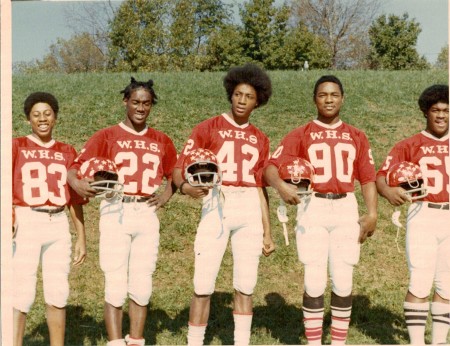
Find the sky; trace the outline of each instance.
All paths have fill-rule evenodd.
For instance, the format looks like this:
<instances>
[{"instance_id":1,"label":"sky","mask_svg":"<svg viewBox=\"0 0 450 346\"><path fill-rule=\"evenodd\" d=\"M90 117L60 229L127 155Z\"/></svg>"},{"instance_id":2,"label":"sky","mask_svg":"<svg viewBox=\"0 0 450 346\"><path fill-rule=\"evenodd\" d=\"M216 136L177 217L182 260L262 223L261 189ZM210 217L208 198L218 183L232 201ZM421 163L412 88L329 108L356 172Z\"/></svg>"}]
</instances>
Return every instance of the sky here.
<instances>
[{"instance_id":1,"label":"sky","mask_svg":"<svg viewBox=\"0 0 450 346\"><path fill-rule=\"evenodd\" d=\"M12 62L23 61L27 62L37 59L42 59L44 55L48 53L50 45L57 42L57 38L69 39L74 33L67 25L64 8L73 5L65 1L12 1ZM400 16L407 12L410 20L414 18L420 24L422 31L418 38L417 50L420 55L424 55L429 62L434 63L441 49L448 44L448 0L381 0L382 6L380 14L394 14ZM239 3L239 0L230 0L225 2ZM279 0L275 3L282 3Z\"/></svg>"}]
</instances>

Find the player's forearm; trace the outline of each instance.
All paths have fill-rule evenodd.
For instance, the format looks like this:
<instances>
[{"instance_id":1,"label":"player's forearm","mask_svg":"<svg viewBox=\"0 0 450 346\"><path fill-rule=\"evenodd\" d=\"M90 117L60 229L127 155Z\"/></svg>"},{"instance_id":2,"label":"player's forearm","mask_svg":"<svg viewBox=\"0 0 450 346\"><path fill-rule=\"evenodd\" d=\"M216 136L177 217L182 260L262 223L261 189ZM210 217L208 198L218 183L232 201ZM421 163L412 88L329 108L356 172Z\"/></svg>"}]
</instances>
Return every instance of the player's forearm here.
<instances>
[{"instance_id":1,"label":"player's forearm","mask_svg":"<svg viewBox=\"0 0 450 346\"><path fill-rule=\"evenodd\" d=\"M181 173L181 169L177 168L174 168L172 175L172 181L175 186L179 189L180 185L185 181Z\"/></svg>"},{"instance_id":2,"label":"player's forearm","mask_svg":"<svg viewBox=\"0 0 450 346\"><path fill-rule=\"evenodd\" d=\"M78 181L77 172L77 170L75 169L69 169L67 173L67 181L72 188L75 189L77 181Z\"/></svg>"},{"instance_id":3,"label":"player's forearm","mask_svg":"<svg viewBox=\"0 0 450 346\"><path fill-rule=\"evenodd\" d=\"M275 165L269 164L264 170L263 176L267 183L278 191L279 191L280 188L283 181L281 180L279 176L277 167Z\"/></svg>"},{"instance_id":4,"label":"player's forearm","mask_svg":"<svg viewBox=\"0 0 450 346\"><path fill-rule=\"evenodd\" d=\"M85 237L85 232L84 217L83 206L78 204L72 204L70 205L69 206L69 210L72 222L77 233L78 237Z\"/></svg>"},{"instance_id":5,"label":"player's forearm","mask_svg":"<svg viewBox=\"0 0 450 346\"><path fill-rule=\"evenodd\" d=\"M377 216L378 194L375 182L371 182L361 186L361 189L363 197L367 210L367 214L371 216L376 218Z\"/></svg>"},{"instance_id":6,"label":"player's forearm","mask_svg":"<svg viewBox=\"0 0 450 346\"><path fill-rule=\"evenodd\" d=\"M262 216L262 220L264 232L264 236L271 236L270 220L269 207L269 200L266 188L262 187L258 188L258 190L259 195L261 207Z\"/></svg>"}]
</instances>

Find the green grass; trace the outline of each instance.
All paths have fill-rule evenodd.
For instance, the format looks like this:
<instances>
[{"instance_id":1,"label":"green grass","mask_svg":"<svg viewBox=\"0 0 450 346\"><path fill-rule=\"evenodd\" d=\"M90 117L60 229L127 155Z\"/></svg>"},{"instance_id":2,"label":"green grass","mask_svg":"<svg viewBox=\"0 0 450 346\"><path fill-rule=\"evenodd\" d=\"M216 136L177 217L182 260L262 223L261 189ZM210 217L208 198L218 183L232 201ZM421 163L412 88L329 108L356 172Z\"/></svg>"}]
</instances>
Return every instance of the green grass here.
<instances>
[{"instance_id":1,"label":"green grass","mask_svg":"<svg viewBox=\"0 0 450 346\"><path fill-rule=\"evenodd\" d=\"M272 151L288 131L316 117L312 97L314 82L323 74L335 73L344 83L346 99L341 116L343 120L366 131L371 143L377 168L395 142L422 130L425 122L417 106L417 98L424 88L435 83L447 83L448 71L399 72L349 71L269 72L273 82L273 96L268 105L254 112L250 120L270 137ZM401 253L395 243L396 229L389 221L394 208L380 198L377 233L362 246L360 264L355 268L353 313L347 344L407 344L408 338L401 308L409 280L404 249L404 232L400 233ZM176 194L159 214L161 225L161 240L159 257L154 279L154 288L144 335L148 344L185 344L193 275L193 242L200 213L200 202ZM54 138L73 144L79 151L87 139L98 129L118 123L125 116L120 91L128 84L131 74L95 74L61 75L13 75L13 137L29 134L29 128L22 111L23 101L30 92L40 90L54 93L60 101L60 112ZM303 281L303 269L297 258L293 231L295 208L288 207L291 246L285 247L281 226L276 217L278 198L270 188L272 229L277 248L276 252L268 258L261 257L258 283L254 296L254 315L251 344L306 344L301 311ZM223 73L199 73L169 73L133 74L139 80L153 79L159 101L152 111L149 125L166 132L180 151L192 128L199 122L229 109L222 83ZM73 268L70 277L71 291L67 313L66 341L68 345L103 345L107 341L103 317L103 276L98 263L98 202L94 201L85 207L88 247L88 259L81 268ZM232 260L229 251L225 255L212 300L211 314L205 340L206 344L231 344L233 340L232 299ZM25 345L44 345L48 343L41 284L39 284L37 298L28 318ZM328 308L326 318L325 342L330 343ZM125 305L124 334L128 331L128 318ZM430 330L428 326L426 337L430 343ZM407 209L403 209L403 219Z\"/></svg>"}]
</instances>

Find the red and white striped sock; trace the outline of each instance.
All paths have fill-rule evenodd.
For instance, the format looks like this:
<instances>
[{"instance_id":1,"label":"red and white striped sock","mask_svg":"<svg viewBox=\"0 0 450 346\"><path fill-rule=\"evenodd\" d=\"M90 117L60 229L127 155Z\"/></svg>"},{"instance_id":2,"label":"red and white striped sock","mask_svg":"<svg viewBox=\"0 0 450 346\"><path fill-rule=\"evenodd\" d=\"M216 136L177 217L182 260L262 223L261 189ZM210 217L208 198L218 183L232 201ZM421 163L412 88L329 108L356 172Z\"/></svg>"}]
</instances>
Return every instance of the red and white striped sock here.
<instances>
[{"instance_id":1,"label":"red and white striped sock","mask_svg":"<svg viewBox=\"0 0 450 346\"><path fill-rule=\"evenodd\" d=\"M187 337L188 345L191 346L202 346L204 342L204 337L207 325L208 324L192 324L190 321L188 324L188 333Z\"/></svg>"},{"instance_id":2,"label":"red and white striped sock","mask_svg":"<svg viewBox=\"0 0 450 346\"><path fill-rule=\"evenodd\" d=\"M344 307L346 308L331 306L331 313L332 317L331 328L331 334L332 344L345 344L349 327L351 313L352 307Z\"/></svg>"},{"instance_id":3,"label":"red and white striped sock","mask_svg":"<svg viewBox=\"0 0 450 346\"><path fill-rule=\"evenodd\" d=\"M302 306L303 313L304 319L303 319L305 330L305 335L309 344L321 344L322 336L322 331L324 312L324 308L313 309Z\"/></svg>"}]
</instances>

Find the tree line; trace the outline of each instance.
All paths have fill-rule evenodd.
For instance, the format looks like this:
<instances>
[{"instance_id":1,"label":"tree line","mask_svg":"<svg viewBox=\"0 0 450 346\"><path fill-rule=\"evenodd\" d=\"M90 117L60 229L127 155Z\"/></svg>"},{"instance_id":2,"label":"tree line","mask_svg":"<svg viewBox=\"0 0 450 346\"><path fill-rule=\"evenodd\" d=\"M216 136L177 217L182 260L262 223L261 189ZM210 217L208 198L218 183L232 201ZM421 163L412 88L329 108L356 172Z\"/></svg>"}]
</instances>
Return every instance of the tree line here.
<instances>
[{"instance_id":1,"label":"tree line","mask_svg":"<svg viewBox=\"0 0 450 346\"><path fill-rule=\"evenodd\" d=\"M231 67L249 62L259 63L269 70L298 70L307 66L312 69L382 69L386 70L427 69L432 67L426 59L417 52L416 45L421 30L420 25L406 13L402 16L379 14L380 0L292 0L277 6L274 0L248 0L237 5L239 13L234 13L231 5L221 0L124 0L117 5L110 1L84 3L82 9L68 9L66 16L75 33L69 40L60 38L49 47L49 51L42 59L27 63L21 62L14 66L14 71L25 72L45 71L67 73L105 71L113 72L164 71L209 71L226 70ZM448 69L448 46L442 48L434 67Z\"/></svg>"}]
</instances>

